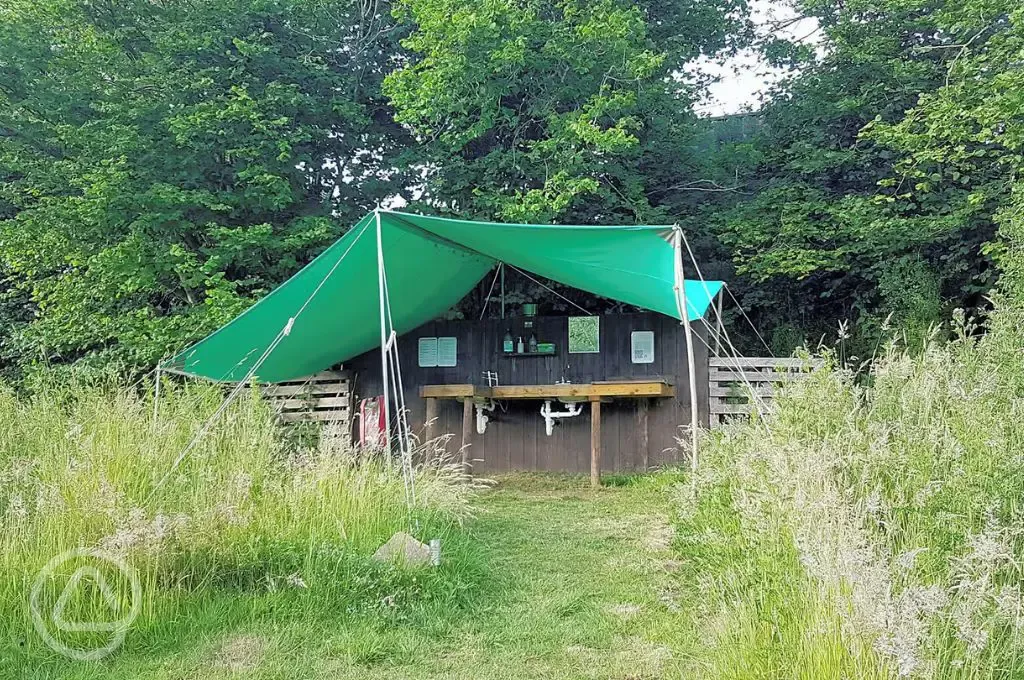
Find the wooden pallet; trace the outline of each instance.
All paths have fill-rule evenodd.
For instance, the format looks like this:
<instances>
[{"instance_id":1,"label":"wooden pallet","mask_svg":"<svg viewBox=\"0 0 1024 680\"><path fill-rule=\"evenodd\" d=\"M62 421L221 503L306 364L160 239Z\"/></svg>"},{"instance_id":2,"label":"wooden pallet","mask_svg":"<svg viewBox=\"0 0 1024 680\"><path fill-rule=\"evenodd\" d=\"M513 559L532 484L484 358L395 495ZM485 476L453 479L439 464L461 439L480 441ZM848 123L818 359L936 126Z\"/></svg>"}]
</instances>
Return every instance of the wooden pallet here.
<instances>
[{"instance_id":1,"label":"wooden pallet","mask_svg":"<svg viewBox=\"0 0 1024 680\"><path fill-rule=\"evenodd\" d=\"M821 367L822 361L814 359L808 360L793 358L713 358L709 359L709 394L711 427L718 427L733 418L749 415L753 411L752 394L762 401L770 402L779 386L791 381L801 379L814 370Z\"/></svg>"},{"instance_id":2,"label":"wooden pallet","mask_svg":"<svg viewBox=\"0 0 1024 680\"><path fill-rule=\"evenodd\" d=\"M351 378L348 371L325 371L293 381L265 385L261 389L263 396L273 404L282 422L287 423L312 422L336 424L342 431L348 433L351 425L352 405Z\"/></svg>"}]
</instances>

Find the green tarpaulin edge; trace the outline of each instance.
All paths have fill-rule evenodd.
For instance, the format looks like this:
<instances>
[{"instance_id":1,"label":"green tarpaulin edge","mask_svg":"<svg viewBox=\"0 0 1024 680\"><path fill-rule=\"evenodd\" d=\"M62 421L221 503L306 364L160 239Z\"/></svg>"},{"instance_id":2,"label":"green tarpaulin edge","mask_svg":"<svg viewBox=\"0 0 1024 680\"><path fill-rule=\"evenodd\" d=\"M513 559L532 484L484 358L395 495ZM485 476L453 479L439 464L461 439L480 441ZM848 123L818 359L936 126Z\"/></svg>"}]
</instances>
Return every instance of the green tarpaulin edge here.
<instances>
[{"instance_id":1,"label":"green tarpaulin edge","mask_svg":"<svg viewBox=\"0 0 1024 680\"><path fill-rule=\"evenodd\" d=\"M383 210L370 213L305 267L229 323L162 364L161 369L229 383L251 377L262 382L280 382L310 375L380 346L380 324L377 243L378 221L394 331L401 335L443 314L459 301L500 262L588 292L681 319L675 283L678 249L673 243L674 225L622 226L504 224L433 217ZM684 286L688 321L700 320L724 284L718 281L686 281Z\"/></svg>"}]
</instances>

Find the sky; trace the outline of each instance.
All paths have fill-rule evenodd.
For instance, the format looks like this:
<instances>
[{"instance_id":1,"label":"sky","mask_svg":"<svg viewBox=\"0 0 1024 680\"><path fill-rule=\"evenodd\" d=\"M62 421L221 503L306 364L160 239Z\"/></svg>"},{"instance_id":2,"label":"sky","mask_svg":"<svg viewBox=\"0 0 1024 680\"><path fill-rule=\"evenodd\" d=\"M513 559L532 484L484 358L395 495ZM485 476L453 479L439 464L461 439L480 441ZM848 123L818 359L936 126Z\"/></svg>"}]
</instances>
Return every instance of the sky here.
<instances>
[{"instance_id":1,"label":"sky","mask_svg":"<svg viewBox=\"0 0 1024 680\"><path fill-rule=\"evenodd\" d=\"M692 70L715 77L719 80L710 87L709 94L696 108L698 113L705 116L718 116L755 110L760 107L761 96L785 74L783 70L769 67L751 51L746 50L720 65L704 59L695 64ZM752 0L751 5L752 18L762 33L813 43L818 41L816 20L812 18L799 19L790 2L771 2L767 0Z\"/></svg>"}]
</instances>

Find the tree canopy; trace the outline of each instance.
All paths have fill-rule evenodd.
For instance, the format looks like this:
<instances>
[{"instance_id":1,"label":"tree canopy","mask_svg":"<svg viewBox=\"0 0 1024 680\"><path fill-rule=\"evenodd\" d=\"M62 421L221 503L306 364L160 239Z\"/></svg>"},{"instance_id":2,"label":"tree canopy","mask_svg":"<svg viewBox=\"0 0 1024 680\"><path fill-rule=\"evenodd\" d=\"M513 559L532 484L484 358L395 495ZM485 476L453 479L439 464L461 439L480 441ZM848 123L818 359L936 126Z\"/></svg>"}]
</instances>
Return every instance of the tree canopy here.
<instances>
[{"instance_id":1,"label":"tree canopy","mask_svg":"<svg viewBox=\"0 0 1024 680\"><path fill-rule=\"evenodd\" d=\"M773 31L756 30L754 13L744 0L659 1L581 0L363 0L330 4L305 0L9 0L0 11L0 363L13 372L41 363L147 366L225 322L289 276L376 204L404 202L423 212L512 221L618 223L681 222L711 273L729 277L781 352L849 319L867 343L878 337L885 319L922 334L957 306L983 310L999 270L1024 280L1013 245L1020 223L1022 10L1007 1L859 0L840 4L801 0L792 8L817 22L817 44L784 41ZM718 61L740 49L758 49L763 59L792 69L738 136L720 135L728 121L706 121L693 112L708 82L693 69L697 60Z\"/></svg>"},{"instance_id":2,"label":"tree canopy","mask_svg":"<svg viewBox=\"0 0 1024 680\"><path fill-rule=\"evenodd\" d=\"M393 158L408 145L407 134L394 120L380 90L385 63L398 53L394 26L386 12L368 13L365 5L236 0L201 0L160 3L14 0L0 9L0 258L6 275L6 354L16 360L65 362L96 355L143 365L223 323L304 264L348 224L406 183Z\"/></svg>"}]
</instances>

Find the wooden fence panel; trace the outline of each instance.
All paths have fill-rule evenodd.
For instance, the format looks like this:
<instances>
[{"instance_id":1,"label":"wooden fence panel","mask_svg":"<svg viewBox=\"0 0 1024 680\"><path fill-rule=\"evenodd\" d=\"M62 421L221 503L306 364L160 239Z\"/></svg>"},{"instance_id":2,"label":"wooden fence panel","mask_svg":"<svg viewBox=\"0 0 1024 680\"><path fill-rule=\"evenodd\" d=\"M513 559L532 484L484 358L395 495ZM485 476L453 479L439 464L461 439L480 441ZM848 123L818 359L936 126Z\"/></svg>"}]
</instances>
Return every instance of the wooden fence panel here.
<instances>
[{"instance_id":1,"label":"wooden fence panel","mask_svg":"<svg viewBox=\"0 0 1024 680\"><path fill-rule=\"evenodd\" d=\"M801 379L822 366L821 360L813 359L807 360L795 358L733 358L711 357L709 361L709 390L711 427L719 427L734 417L750 415L753 411L752 397L764 403L770 402L779 386L792 381Z\"/></svg>"},{"instance_id":2,"label":"wooden fence panel","mask_svg":"<svg viewBox=\"0 0 1024 680\"><path fill-rule=\"evenodd\" d=\"M293 381L266 385L260 388L264 397L273 404L282 422L287 423L310 422L335 424L347 439L351 436L352 414L353 409L351 376L348 371L325 371Z\"/></svg>"}]
</instances>

